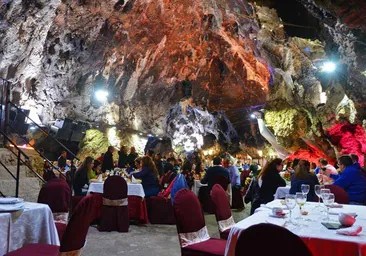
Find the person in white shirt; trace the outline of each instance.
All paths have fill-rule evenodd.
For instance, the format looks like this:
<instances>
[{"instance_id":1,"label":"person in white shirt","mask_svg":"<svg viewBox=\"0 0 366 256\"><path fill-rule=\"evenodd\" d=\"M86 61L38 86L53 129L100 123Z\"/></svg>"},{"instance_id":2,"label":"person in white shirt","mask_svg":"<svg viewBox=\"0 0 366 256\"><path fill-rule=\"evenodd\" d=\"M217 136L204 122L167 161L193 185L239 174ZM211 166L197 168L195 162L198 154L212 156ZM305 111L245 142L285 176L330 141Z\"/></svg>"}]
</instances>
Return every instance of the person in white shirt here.
<instances>
[{"instance_id":1,"label":"person in white shirt","mask_svg":"<svg viewBox=\"0 0 366 256\"><path fill-rule=\"evenodd\" d=\"M329 164L328 163L326 159L320 159L319 162L320 170L317 176L318 176L319 181L324 184L330 184L334 182L334 181L331 177L331 175L338 175L338 172L335 167Z\"/></svg>"}]
</instances>

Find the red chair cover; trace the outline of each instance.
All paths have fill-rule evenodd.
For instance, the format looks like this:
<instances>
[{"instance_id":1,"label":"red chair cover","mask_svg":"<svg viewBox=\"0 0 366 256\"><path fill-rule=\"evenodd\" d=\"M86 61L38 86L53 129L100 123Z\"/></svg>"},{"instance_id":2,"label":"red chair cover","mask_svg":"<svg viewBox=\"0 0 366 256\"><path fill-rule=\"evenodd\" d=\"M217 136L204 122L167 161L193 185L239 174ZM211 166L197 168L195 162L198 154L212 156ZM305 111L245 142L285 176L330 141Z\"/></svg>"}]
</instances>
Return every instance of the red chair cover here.
<instances>
[{"instance_id":1,"label":"red chair cover","mask_svg":"<svg viewBox=\"0 0 366 256\"><path fill-rule=\"evenodd\" d=\"M344 189L336 185L326 185L325 188L330 189L331 193L333 193L335 197L335 201L340 204L349 204L349 196Z\"/></svg>"},{"instance_id":2,"label":"red chair cover","mask_svg":"<svg viewBox=\"0 0 366 256\"><path fill-rule=\"evenodd\" d=\"M60 242L61 241L66 229L67 225L68 224L57 222L55 222L56 227L59 238Z\"/></svg>"},{"instance_id":3,"label":"red chair cover","mask_svg":"<svg viewBox=\"0 0 366 256\"><path fill-rule=\"evenodd\" d=\"M180 238L180 241L182 256L209 256L218 255L223 256L225 251L226 241L218 239L211 239L208 235L202 210L199 201L193 192L187 189L181 189L176 194L174 202L174 212L176 220L177 231ZM184 241L181 237L193 239L191 243L182 244Z\"/></svg>"},{"instance_id":4,"label":"red chair cover","mask_svg":"<svg viewBox=\"0 0 366 256\"><path fill-rule=\"evenodd\" d=\"M235 256L251 255L262 256L274 255L289 256L310 256L312 255L306 245L301 238L297 236L288 230L282 227L276 225L263 223L261 224L253 225L242 232L239 237L236 244L235 251Z\"/></svg>"},{"instance_id":5,"label":"red chair cover","mask_svg":"<svg viewBox=\"0 0 366 256\"><path fill-rule=\"evenodd\" d=\"M105 181L103 189L103 199L102 214L99 227L98 226L99 231L109 231L128 232L129 226L129 217L128 206L127 189L128 189L126 181L122 177L118 176L111 176Z\"/></svg>"},{"instance_id":6,"label":"red chair cover","mask_svg":"<svg viewBox=\"0 0 366 256\"><path fill-rule=\"evenodd\" d=\"M218 184L215 184L212 189L211 194L211 198L214 204L215 210L215 214L216 220L218 224L221 239L227 239L227 232L235 223L232 217L230 206L227 195L223 188Z\"/></svg>"},{"instance_id":7,"label":"red chair cover","mask_svg":"<svg viewBox=\"0 0 366 256\"><path fill-rule=\"evenodd\" d=\"M70 202L71 192L69 187L65 180L57 179L53 179L49 181L41 188L38 198L38 203L48 204L53 213L58 212L68 212L70 207Z\"/></svg>"},{"instance_id":8,"label":"red chair cover","mask_svg":"<svg viewBox=\"0 0 366 256\"><path fill-rule=\"evenodd\" d=\"M67 252L81 249L84 246L89 227L95 216L93 215L94 201L92 196L88 195L81 200L76 207L68 223L64 234L61 241L60 252Z\"/></svg>"},{"instance_id":9,"label":"red chair cover","mask_svg":"<svg viewBox=\"0 0 366 256\"><path fill-rule=\"evenodd\" d=\"M232 187L232 204L231 208L236 209L243 209L245 208L243 198L243 196L239 188L236 187Z\"/></svg>"},{"instance_id":10,"label":"red chair cover","mask_svg":"<svg viewBox=\"0 0 366 256\"><path fill-rule=\"evenodd\" d=\"M174 215L174 210L170 199L164 197L158 196L153 196L146 199L149 220L151 224L174 224L176 223Z\"/></svg>"},{"instance_id":11,"label":"red chair cover","mask_svg":"<svg viewBox=\"0 0 366 256\"><path fill-rule=\"evenodd\" d=\"M224 176L218 175L220 176L215 177L214 182L214 184L218 184L226 191L228 186L230 182L228 178Z\"/></svg>"},{"instance_id":12,"label":"red chair cover","mask_svg":"<svg viewBox=\"0 0 366 256\"><path fill-rule=\"evenodd\" d=\"M61 246L50 245L46 244L29 244L15 251L6 254L6 256L39 256L43 255L52 256L57 256L61 253L70 252L80 250L84 247L87 234L90 224L94 217L92 214L92 210L94 205L92 196L88 196L83 198L77 206L70 220L62 237L61 242Z\"/></svg>"}]
</instances>

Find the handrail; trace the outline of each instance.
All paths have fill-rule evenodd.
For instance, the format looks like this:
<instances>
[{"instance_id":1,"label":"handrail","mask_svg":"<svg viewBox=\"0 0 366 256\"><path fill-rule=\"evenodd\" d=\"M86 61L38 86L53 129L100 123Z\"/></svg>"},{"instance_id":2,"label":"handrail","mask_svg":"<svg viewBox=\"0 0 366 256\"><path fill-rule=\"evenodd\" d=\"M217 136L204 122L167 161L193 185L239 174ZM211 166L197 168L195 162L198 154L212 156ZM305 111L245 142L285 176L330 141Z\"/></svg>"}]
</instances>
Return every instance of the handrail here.
<instances>
[{"instance_id":1,"label":"handrail","mask_svg":"<svg viewBox=\"0 0 366 256\"><path fill-rule=\"evenodd\" d=\"M57 139L56 138L52 136L40 126L32 119L26 114L17 106L13 103L9 101L8 102L8 103L15 107L18 111L19 109L21 113L27 117L25 118L27 118L32 121L32 123L36 125L43 133L55 140L58 144L62 146L64 150L65 150L70 154L71 154L73 158L79 161L81 160L73 153L63 144Z\"/></svg>"},{"instance_id":2,"label":"handrail","mask_svg":"<svg viewBox=\"0 0 366 256\"><path fill-rule=\"evenodd\" d=\"M14 179L16 180L17 179L9 169L0 161L0 163L4 168L13 178Z\"/></svg>"},{"instance_id":3,"label":"handrail","mask_svg":"<svg viewBox=\"0 0 366 256\"><path fill-rule=\"evenodd\" d=\"M22 135L18 134L19 137L25 142L26 142L26 145L28 145L34 149L32 150L34 150L45 160L55 169L58 171L59 175L60 175L65 178L67 177L59 170L59 169L55 167L53 163L45 157L42 153L32 146L26 138ZM11 129L15 131L15 128L9 124L6 125L11 128Z\"/></svg>"},{"instance_id":4,"label":"handrail","mask_svg":"<svg viewBox=\"0 0 366 256\"><path fill-rule=\"evenodd\" d=\"M14 144L13 145L26 159L29 159L28 155L27 155L14 143L13 142L1 129L0 132L4 137L5 138L10 142Z\"/></svg>"}]
</instances>

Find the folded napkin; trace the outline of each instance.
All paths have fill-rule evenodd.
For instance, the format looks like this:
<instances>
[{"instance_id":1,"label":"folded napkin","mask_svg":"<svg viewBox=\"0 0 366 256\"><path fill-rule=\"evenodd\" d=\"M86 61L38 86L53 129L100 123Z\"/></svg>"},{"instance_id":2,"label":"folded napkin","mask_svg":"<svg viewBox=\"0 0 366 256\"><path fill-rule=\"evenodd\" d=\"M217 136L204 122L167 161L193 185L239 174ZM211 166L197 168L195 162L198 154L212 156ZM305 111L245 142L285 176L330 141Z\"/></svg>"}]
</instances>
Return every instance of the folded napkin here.
<instances>
[{"instance_id":1,"label":"folded napkin","mask_svg":"<svg viewBox=\"0 0 366 256\"><path fill-rule=\"evenodd\" d=\"M327 206L330 208L343 208L343 205L336 203L332 203L334 204Z\"/></svg>"},{"instance_id":2,"label":"folded napkin","mask_svg":"<svg viewBox=\"0 0 366 256\"><path fill-rule=\"evenodd\" d=\"M354 226L347 228L343 228L336 231L337 234L345 235L350 236L357 236L362 230L362 226Z\"/></svg>"},{"instance_id":3,"label":"folded napkin","mask_svg":"<svg viewBox=\"0 0 366 256\"><path fill-rule=\"evenodd\" d=\"M21 198L9 197L7 198L0 198L0 204L15 204L21 202L22 202L25 200Z\"/></svg>"}]
</instances>

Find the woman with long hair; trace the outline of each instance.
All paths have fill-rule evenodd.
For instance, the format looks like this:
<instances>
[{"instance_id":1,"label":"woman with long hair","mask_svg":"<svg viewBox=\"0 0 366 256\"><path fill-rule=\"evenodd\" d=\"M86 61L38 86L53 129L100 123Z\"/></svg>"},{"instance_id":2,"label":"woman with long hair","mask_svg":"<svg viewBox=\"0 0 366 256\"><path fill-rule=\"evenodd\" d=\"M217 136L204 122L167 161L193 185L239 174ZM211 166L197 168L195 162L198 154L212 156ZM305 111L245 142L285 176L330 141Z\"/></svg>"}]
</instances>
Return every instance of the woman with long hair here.
<instances>
[{"instance_id":1,"label":"woman with long hair","mask_svg":"<svg viewBox=\"0 0 366 256\"><path fill-rule=\"evenodd\" d=\"M282 159L276 158L266 164L264 168L260 172L256 178L253 177L248 189L247 193L245 197L245 202L247 203L251 202L251 214L253 214L255 210L262 204L265 204L269 202L274 200L274 195L278 187L282 187L286 186L286 181L278 174L283 168L283 163Z\"/></svg>"},{"instance_id":2,"label":"woman with long hair","mask_svg":"<svg viewBox=\"0 0 366 256\"><path fill-rule=\"evenodd\" d=\"M141 158L141 167L142 167L141 171L132 174L133 177L137 179L141 179L145 194L146 197L152 196L156 196L159 192L158 173L158 171L151 157L147 156L145 156Z\"/></svg>"},{"instance_id":3,"label":"woman with long hair","mask_svg":"<svg viewBox=\"0 0 366 256\"><path fill-rule=\"evenodd\" d=\"M88 185L90 181L93 177L93 173L95 177L95 175L93 171L93 165L94 159L88 155L78 170L76 171L73 184L74 191L76 196L82 196L86 195L86 191L82 193L82 188L86 185Z\"/></svg>"},{"instance_id":4,"label":"woman with long hair","mask_svg":"<svg viewBox=\"0 0 366 256\"><path fill-rule=\"evenodd\" d=\"M295 168L295 171L291 178L291 185L290 194L296 194L296 192L302 192L301 187L301 185L306 184L310 186L310 189L307 198L309 201L313 201L315 198L314 186L319 184L318 178L317 177L314 173L310 172L310 162L306 160L300 160Z\"/></svg>"}]
</instances>

